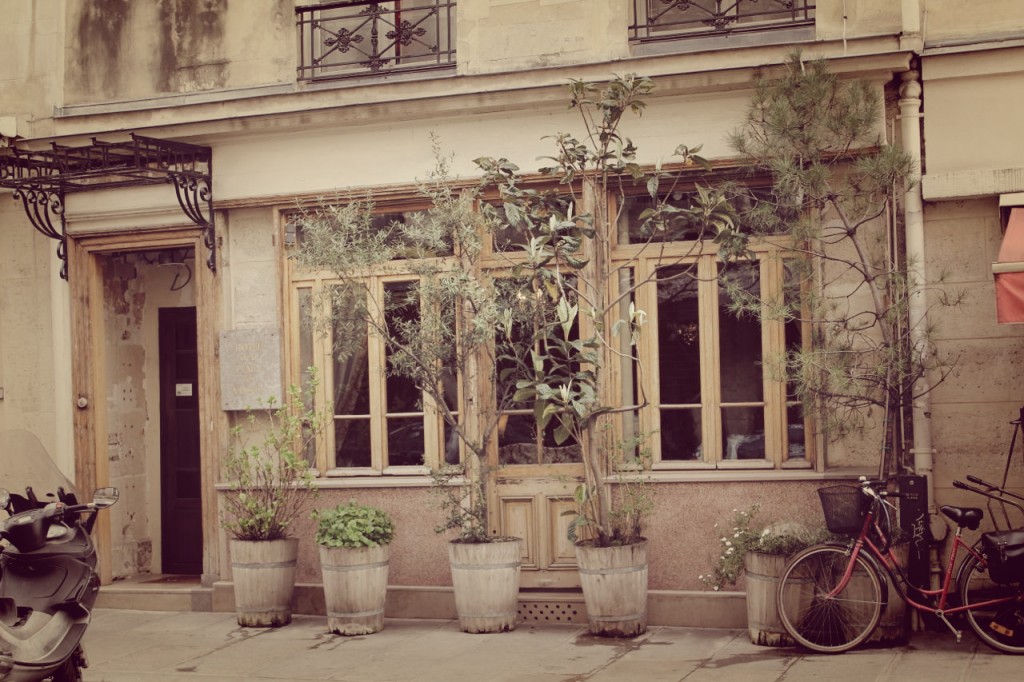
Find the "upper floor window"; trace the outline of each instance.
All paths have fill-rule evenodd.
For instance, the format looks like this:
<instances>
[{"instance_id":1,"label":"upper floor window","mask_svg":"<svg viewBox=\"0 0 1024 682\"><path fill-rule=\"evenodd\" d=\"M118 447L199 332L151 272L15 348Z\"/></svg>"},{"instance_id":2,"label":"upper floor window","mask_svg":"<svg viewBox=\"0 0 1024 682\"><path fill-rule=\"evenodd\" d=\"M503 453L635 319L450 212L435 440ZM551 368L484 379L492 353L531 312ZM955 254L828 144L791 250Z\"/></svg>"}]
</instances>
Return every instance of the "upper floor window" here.
<instances>
[{"instance_id":1,"label":"upper floor window","mask_svg":"<svg viewBox=\"0 0 1024 682\"><path fill-rule=\"evenodd\" d=\"M455 0L348 0L296 7L296 16L299 38L298 80L313 80L385 75L394 73L452 67L455 63Z\"/></svg>"},{"instance_id":2,"label":"upper floor window","mask_svg":"<svg viewBox=\"0 0 1024 682\"><path fill-rule=\"evenodd\" d=\"M813 25L815 13L815 0L632 0L632 24L630 28L630 39L639 42L684 38L694 38Z\"/></svg>"}]
</instances>

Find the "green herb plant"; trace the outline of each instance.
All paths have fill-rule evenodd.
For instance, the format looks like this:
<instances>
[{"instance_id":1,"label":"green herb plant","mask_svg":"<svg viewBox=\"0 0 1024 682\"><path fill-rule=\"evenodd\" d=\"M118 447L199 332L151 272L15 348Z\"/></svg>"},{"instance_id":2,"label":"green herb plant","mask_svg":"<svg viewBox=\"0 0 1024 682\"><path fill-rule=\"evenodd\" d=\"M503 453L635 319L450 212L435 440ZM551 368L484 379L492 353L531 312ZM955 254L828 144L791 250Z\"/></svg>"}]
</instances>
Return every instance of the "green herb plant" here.
<instances>
[{"instance_id":1,"label":"green herb plant","mask_svg":"<svg viewBox=\"0 0 1024 682\"><path fill-rule=\"evenodd\" d=\"M353 500L331 509L314 510L312 517L317 522L316 541L318 545L331 548L353 548L376 547L389 544L394 539L395 527L389 515L384 511L374 507L360 504Z\"/></svg>"}]
</instances>

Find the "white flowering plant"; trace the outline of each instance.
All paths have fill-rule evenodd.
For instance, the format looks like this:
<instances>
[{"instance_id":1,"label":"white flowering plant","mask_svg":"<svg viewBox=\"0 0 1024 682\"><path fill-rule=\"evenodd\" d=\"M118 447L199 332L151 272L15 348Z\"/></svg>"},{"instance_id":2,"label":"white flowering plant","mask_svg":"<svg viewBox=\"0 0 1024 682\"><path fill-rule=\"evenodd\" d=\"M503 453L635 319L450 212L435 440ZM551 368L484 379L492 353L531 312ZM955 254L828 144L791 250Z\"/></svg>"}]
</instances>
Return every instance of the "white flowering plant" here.
<instances>
[{"instance_id":1,"label":"white flowering plant","mask_svg":"<svg viewBox=\"0 0 1024 682\"><path fill-rule=\"evenodd\" d=\"M760 511L759 505L753 505L744 511L734 509L734 518L731 526L724 529L719 539L720 552L709 573L699 576L700 581L707 587L716 591L722 589L726 584L735 585L744 570L744 555L748 552L759 552L776 555L789 556L809 546L827 540L830 534L824 528L810 529L796 522L779 522L767 525L761 525L753 522ZM722 528L721 524L715 524L716 529Z\"/></svg>"}]
</instances>

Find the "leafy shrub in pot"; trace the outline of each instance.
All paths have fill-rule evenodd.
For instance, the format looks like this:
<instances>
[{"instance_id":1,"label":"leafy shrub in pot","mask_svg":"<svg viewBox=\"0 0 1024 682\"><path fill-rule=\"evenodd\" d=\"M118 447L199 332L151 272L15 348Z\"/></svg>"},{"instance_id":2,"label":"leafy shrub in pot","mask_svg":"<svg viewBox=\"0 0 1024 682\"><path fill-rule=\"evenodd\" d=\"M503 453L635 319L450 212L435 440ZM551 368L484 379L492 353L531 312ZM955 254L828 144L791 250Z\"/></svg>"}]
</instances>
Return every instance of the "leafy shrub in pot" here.
<instances>
[{"instance_id":1,"label":"leafy shrub in pot","mask_svg":"<svg viewBox=\"0 0 1024 682\"><path fill-rule=\"evenodd\" d=\"M331 548L344 547L350 548L373 547L390 544L396 531L393 522L387 513L374 507L360 504L353 500L331 509L315 510L313 516L317 523L316 541L318 545Z\"/></svg>"}]
</instances>

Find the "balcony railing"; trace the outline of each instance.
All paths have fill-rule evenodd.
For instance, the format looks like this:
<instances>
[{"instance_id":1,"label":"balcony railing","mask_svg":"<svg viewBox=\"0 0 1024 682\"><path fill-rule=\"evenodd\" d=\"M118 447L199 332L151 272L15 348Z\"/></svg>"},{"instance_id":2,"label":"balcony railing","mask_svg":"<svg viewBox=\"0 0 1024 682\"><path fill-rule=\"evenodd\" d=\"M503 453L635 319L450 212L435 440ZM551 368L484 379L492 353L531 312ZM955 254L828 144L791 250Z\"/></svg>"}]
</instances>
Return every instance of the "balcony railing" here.
<instances>
[{"instance_id":1,"label":"balcony railing","mask_svg":"<svg viewBox=\"0 0 1024 682\"><path fill-rule=\"evenodd\" d=\"M316 80L388 75L392 73L447 68L455 65L455 0L393 0L387 1L349 0L296 7L296 16L299 38L298 80Z\"/></svg>"},{"instance_id":2,"label":"balcony railing","mask_svg":"<svg viewBox=\"0 0 1024 682\"><path fill-rule=\"evenodd\" d=\"M723 36L728 34L756 32L814 25L815 7L814 0L632 0L632 24L630 28L630 39L635 42L715 36Z\"/></svg>"}]
</instances>

